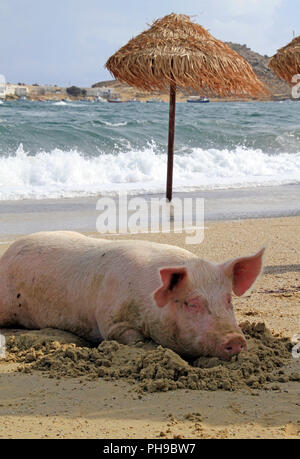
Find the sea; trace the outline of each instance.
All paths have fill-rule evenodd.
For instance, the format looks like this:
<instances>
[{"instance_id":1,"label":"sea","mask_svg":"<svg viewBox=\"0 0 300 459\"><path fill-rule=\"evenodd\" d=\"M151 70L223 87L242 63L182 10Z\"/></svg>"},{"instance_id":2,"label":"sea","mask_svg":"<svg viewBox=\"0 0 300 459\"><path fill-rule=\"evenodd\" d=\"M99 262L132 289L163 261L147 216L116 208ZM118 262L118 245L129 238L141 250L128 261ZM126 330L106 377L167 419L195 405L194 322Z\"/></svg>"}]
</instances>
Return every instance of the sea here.
<instances>
[{"instance_id":1,"label":"sea","mask_svg":"<svg viewBox=\"0 0 300 459\"><path fill-rule=\"evenodd\" d=\"M97 199L107 195L116 200L120 193L126 192L130 196L143 196L150 201L152 196L164 197L166 182L169 105L165 103L141 103L135 102L115 104L79 101L70 102L17 100L0 102L0 225L1 243L4 235L21 234L44 230L69 229L95 232L97 217ZM300 215L300 103L289 101L273 102L224 102L204 104L177 103L174 166L174 196L205 199L205 221Z\"/></svg>"},{"instance_id":2,"label":"sea","mask_svg":"<svg viewBox=\"0 0 300 459\"><path fill-rule=\"evenodd\" d=\"M135 194L163 193L165 189L167 160L168 121L169 107L164 103L139 103L135 102L118 104L82 102L35 102L27 100L3 101L0 105L0 200L15 200L83 197L122 191ZM247 102L198 104L176 103L176 122L174 176L174 192L288 185L300 183L300 104L292 101L276 102Z\"/></svg>"}]
</instances>

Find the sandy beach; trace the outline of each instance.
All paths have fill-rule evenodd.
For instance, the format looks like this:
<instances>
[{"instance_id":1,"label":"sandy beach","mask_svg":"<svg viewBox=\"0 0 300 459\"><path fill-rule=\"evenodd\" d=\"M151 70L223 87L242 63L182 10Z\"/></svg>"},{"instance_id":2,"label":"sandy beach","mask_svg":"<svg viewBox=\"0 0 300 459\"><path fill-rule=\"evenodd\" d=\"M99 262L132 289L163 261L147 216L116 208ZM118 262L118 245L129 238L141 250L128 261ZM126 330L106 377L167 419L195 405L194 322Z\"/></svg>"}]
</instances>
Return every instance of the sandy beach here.
<instances>
[{"instance_id":1,"label":"sandy beach","mask_svg":"<svg viewBox=\"0 0 300 459\"><path fill-rule=\"evenodd\" d=\"M300 438L300 402L299 381L283 380L267 388L244 388L231 391L178 389L165 392L137 392L134 385L123 379L107 380L100 378L91 380L85 377L70 378L62 377L54 378L37 370L28 373L18 371L19 363L0 360L0 438ZM206 223L205 241L199 246L185 246L185 234L143 234L130 236L131 238L146 239L181 246L209 260L219 262L232 257L250 254L256 251L263 245L267 246L264 273L256 284L252 294L233 299L238 322L264 323L274 336L291 338L300 332L299 307L300 301L300 216L291 217L210 222ZM291 357L287 365L289 371L300 372L300 361ZM2 238L0 254L4 253L9 243ZM7 337L16 331L4 330Z\"/></svg>"},{"instance_id":2,"label":"sandy beach","mask_svg":"<svg viewBox=\"0 0 300 459\"><path fill-rule=\"evenodd\" d=\"M1 65L0 72L0 439L93 439L97 454L152 454L132 440L143 439L160 446L153 454L178 453L200 454L200 439L300 439L300 78L299 8L295 1L226 1L178 2L115 2L109 5L94 1L53 2L46 13L41 1L2 0L0 10Z\"/></svg>"}]
</instances>

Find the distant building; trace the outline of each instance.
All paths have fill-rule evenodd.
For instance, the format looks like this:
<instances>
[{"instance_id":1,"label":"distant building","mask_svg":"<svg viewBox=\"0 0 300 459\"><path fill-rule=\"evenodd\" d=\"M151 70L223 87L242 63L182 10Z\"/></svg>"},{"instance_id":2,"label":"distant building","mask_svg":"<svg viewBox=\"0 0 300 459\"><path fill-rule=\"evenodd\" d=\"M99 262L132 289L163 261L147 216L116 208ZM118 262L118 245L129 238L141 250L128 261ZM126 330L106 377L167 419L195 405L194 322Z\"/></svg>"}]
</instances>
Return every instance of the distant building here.
<instances>
[{"instance_id":1,"label":"distant building","mask_svg":"<svg viewBox=\"0 0 300 459\"><path fill-rule=\"evenodd\" d=\"M100 93L99 88L85 88L86 92L86 96L91 97L99 97L100 95Z\"/></svg>"},{"instance_id":2,"label":"distant building","mask_svg":"<svg viewBox=\"0 0 300 459\"><path fill-rule=\"evenodd\" d=\"M58 90L57 86L51 85L42 85L44 86L40 86L44 89L45 93L56 93L57 89Z\"/></svg>"},{"instance_id":3,"label":"distant building","mask_svg":"<svg viewBox=\"0 0 300 459\"><path fill-rule=\"evenodd\" d=\"M91 97L100 97L107 98L111 96L112 94L112 92L110 88L100 87L97 87L93 88L85 88L86 90L86 96Z\"/></svg>"},{"instance_id":4,"label":"distant building","mask_svg":"<svg viewBox=\"0 0 300 459\"><path fill-rule=\"evenodd\" d=\"M32 86L28 88L28 95L36 97L41 96L48 94L54 95L57 94L61 94L65 93L65 90L66 89L51 85L41 85L37 86Z\"/></svg>"},{"instance_id":5,"label":"distant building","mask_svg":"<svg viewBox=\"0 0 300 459\"><path fill-rule=\"evenodd\" d=\"M111 97L113 93L113 92L114 91L109 88L104 87L100 88L97 88L101 90L101 94L99 94L103 97Z\"/></svg>"},{"instance_id":6,"label":"distant building","mask_svg":"<svg viewBox=\"0 0 300 459\"><path fill-rule=\"evenodd\" d=\"M15 95L19 97L26 97L27 95L27 91L28 91L27 87L22 86L19 86L15 87Z\"/></svg>"},{"instance_id":7,"label":"distant building","mask_svg":"<svg viewBox=\"0 0 300 459\"><path fill-rule=\"evenodd\" d=\"M6 96L6 81L4 76L2 75L0 75L0 99L4 99Z\"/></svg>"},{"instance_id":8,"label":"distant building","mask_svg":"<svg viewBox=\"0 0 300 459\"><path fill-rule=\"evenodd\" d=\"M15 95L15 91L16 85L10 84L8 83L6 86L6 96L13 96Z\"/></svg>"},{"instance_id":9,"label":"distant building","mask_svg":"<svg viewBox=\"0 0 300 459\"><path fill-rule=\"evenodd\" d=\"M34 87L30 88L29 93L30 96L40 96L45 94L45 91L43 87L39 86L32 86Z\"/></svg>"}]
</instances>

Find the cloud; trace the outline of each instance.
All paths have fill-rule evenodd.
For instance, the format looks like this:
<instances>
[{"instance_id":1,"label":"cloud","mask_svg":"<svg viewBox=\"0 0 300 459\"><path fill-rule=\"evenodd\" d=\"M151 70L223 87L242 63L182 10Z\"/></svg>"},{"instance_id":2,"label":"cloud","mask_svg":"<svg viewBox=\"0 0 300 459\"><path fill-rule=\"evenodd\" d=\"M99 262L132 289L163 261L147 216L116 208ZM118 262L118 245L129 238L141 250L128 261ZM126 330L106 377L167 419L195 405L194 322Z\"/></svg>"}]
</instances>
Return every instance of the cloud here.
<instances>
[{"instance_id":1,"label":"cloud","mask_svg":"<svg viewBox=\"0 0 300 459\"><path fill-rule=\"evenodd\" d=\"M231 41L246 44L255 51L265 54L273 54L276 48L276 44L274 41L274 31L275 23L279 8L284 4L283 0L226 0L226 2L218 0L211 0L209 3L205 1L205 5L203 18L211 33L218 38L224 41Z\"/></svg>"},{"instance_id":2,"label":"cloud","mask_svg":"<svg viewBox=\"0 0 300 459\"><path fill-rule=\"evenodd\" d=\"M254 13L256 15L264 14L268 15L272 15L276 8L280 6L283 0L228 0L227 5L228 11L232 16L251 15Z\"/></svg>"}]
</instances>

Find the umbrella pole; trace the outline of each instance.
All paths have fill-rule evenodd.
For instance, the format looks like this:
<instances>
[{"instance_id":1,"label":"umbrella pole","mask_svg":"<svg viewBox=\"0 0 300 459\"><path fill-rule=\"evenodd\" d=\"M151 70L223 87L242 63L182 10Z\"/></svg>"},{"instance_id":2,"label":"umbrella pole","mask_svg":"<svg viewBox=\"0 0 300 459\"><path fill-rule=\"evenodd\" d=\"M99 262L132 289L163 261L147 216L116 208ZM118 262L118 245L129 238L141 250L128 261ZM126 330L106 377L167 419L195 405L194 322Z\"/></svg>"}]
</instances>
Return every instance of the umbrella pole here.
<instances>
[{"instance_id":1,"label":"umbrella pole","mask_svg":"<svg viewBox=\"0 0 300 459\"><path fill-rule=\"evenodd\" d=\"M168 149L168 157L167 176L166 197L169 202L171 202L172 198L173 173L174 146L175 128L175 120L176 98L176 85L171 83L170 88L170 96L169 119L169 126Z\"/></svg>"}]
</instances>

